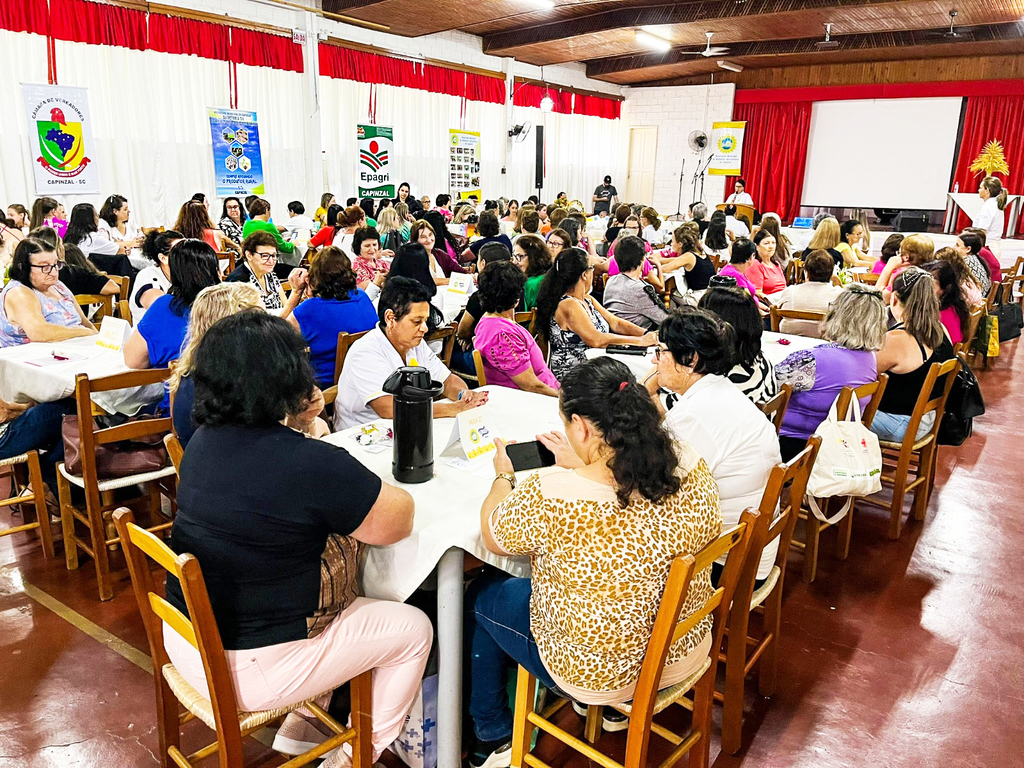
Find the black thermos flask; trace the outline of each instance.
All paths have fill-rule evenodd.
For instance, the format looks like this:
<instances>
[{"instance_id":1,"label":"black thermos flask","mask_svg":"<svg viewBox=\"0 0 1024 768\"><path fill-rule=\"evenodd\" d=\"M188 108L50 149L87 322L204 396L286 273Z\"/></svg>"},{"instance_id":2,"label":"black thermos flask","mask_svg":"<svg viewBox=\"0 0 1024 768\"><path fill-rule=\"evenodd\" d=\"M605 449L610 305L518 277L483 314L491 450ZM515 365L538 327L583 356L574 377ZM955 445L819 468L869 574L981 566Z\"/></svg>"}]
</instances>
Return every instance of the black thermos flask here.
<instances>
[{"instance_id":1,"label":"black thermos flask","mask_svg":"<svg viewBox=\"0 0 1024 768\"><path fill-rule=\"evenodd\" d=\"M432 380L428 369L423 367L408 366L399 368L391 374L384 384L383 391L393 396L393 427L394 437L393 460L393 474L396 480L405 483L422 483L431 479L433 472L433 400L442 394L444 384Z\"/></svg>"}]
</instances>

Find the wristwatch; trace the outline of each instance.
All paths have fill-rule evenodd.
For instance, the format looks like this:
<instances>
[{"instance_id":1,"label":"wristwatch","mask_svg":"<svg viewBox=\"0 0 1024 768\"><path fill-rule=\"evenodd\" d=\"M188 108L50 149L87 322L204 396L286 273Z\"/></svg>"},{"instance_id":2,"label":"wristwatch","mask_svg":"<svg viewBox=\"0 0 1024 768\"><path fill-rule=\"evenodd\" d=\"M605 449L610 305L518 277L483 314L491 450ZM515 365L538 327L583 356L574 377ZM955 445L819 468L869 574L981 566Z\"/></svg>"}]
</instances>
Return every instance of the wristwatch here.
<instances>
[{"instance_id":1,"label":"wristwatch","mask_svg":"<svg viewBox=\"0 0 1024 768\"><path fill-rule=\"evenodd\" d=\"M505 472L500 472L502 473L497 473L494 480L503 479L508 481L513 490L516 486L517 482L514 474Z\"/></svg>"}]
</instances>

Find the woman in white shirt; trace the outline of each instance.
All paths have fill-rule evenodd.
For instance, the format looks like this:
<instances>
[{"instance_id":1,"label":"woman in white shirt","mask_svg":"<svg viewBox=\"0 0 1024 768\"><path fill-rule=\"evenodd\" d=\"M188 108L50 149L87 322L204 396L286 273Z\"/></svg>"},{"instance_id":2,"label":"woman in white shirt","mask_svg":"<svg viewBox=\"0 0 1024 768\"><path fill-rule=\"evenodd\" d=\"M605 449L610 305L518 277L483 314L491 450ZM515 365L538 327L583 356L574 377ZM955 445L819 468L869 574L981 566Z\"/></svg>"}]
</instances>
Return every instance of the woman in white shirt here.
<instances>
[{"instance_id":1,"label":"woman in white shirt","mask_svg":"<svg viewBox=\"0 0 1024 768\"><path fill-rule=\"evenodd\" d=\"M642 226L642 238L652 246L656 248L664 245L666 241L666 231L661 229L661 220L656 210L650 207L646 207L641 210L640 218Z\"/></svg>"},{"instance_id":2,"label":"woman in white shirt","mask_svg":"<svg viewBox=\"0 0 1024 768\"><path fill-rule=\"evenodd\" d=\"M131 277L137 271L125 257L135 245L134 240L115 242L99 232L98 224L100 220L93 205L86 203L81 203L74 206L64 241L69 244L78 245L85 255L103 272Z\"/></svg>"},{"instance_id":3,"label":"woman in white shirt","mask_svg":"<svg viewBox=\"0 0 1024 768\"><path fill-rule=\"evenodd\" d=\"M99 212L98 231L112 241L116 243L127 243L131 249L141 246L144 237L136 227L129 222L130 212L127 199L122 196L115 194L108 197L104 202Z\"/></svg>"},{"instance_id":4,"label":"woman in white shirt","mask_svg":"<svg viewBox=\"0 0 1024 768\"><path fill-rule=\"evenodd\" d=\"M129 297L129 306L131 313L133 326L137 326L148 308L155 300L169 291L171 285L170 280L169 255L172 245L185 238L181 233L171 230L163 232L152 231L143 243L142 250L144 255L151 263L138 273Z\"/></svg>"},{"instance_id":5,"label":"woman in white shirt","mask_svg":"<svg viewBox=\"0 0 1024 768\"><path fill-rule=\"evenodd\" d=\"M664 423L670 434L679 442L690 444L705 461L719 487L723 530L736 524L745 508L759 506L771 469L781 461L779 442L772 423L727 377L732 368L735 334L729 325L710 312L685 306L665 320L659 328L656 367L643 381L658 406L665 410L658 395L659 389L670 391ZM758 581L767 578L775 561L778 540L764 549L756 575ZM723 561L714 565L712 580L717 581Z\"/></svg>"},{"instance_id":6,"label":"woman in white shirt","mask_svg":"<svg viewBox=\"0 0 1024 768\"><path fill-rule=\"evenodd\" d=\"M979 196L984 202L980 211L972 220L975 227L985 230L987 246L998 255L999 246L1004 230L1004 209L1006 205L1008 194L997 177L988 176L982 180L979 190Z\"/></svg>"}]
</instances>

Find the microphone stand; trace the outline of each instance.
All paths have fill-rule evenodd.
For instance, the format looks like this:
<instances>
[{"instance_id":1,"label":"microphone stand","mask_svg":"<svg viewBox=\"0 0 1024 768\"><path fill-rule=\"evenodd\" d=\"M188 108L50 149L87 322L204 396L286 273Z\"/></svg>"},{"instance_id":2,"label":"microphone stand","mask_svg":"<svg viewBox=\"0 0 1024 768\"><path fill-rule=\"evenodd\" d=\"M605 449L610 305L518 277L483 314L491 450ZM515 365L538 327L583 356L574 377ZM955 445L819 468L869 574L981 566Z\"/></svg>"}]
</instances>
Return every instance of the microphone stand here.
<instances>
[{"instance_id":1,"label":"microphone stand","mask_svg":"<svg viewBox=\"0 0 1024 768\"><path fill-rule=\"evenodd\" d=\"M674 217L678 220L682 220L681 203L681 199L685 169L685 156L681 165L679 186L679 190L677 200L677 211Z\"/></svg>"},{"instance_id":2,"label":"microphone stand","mask_svg":"<svg viewBox=\"0 0 1024 768\"><path fill-rule=\"evenodd\" d=\"M704 194L704 187L706 172L715 156L713 152L702 165L698 163L698 168L694 175L693 184L693 191L694 201L699 201L703 202ZM699 178L700 184L700 197L697 196L697 184Z\"/></svg>"}]
</instances>

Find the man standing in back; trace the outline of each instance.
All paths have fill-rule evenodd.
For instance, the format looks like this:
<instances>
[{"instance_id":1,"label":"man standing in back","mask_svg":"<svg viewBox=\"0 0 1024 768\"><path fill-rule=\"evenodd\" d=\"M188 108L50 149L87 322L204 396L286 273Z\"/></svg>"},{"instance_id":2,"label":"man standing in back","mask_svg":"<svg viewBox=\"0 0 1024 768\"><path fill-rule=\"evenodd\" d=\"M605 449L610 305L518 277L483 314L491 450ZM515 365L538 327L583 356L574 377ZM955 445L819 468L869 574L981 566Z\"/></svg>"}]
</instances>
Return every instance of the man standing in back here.
<instances>
[{"instance_id":1,"label":"man standing in back","mask_svg":"<svg viewBox=\"0 0 1024 768\"><path fill-rule=\"evenodd\" d=\"M617 189L611 184L611 176L605 175L603 184L595 189L593 197L594 207L594 214L599 216L602 212L608 214L612 205L618 205Z\"/></svg>"}]
</instances>

